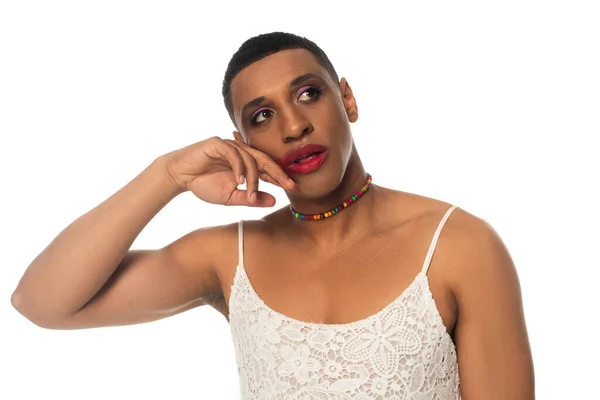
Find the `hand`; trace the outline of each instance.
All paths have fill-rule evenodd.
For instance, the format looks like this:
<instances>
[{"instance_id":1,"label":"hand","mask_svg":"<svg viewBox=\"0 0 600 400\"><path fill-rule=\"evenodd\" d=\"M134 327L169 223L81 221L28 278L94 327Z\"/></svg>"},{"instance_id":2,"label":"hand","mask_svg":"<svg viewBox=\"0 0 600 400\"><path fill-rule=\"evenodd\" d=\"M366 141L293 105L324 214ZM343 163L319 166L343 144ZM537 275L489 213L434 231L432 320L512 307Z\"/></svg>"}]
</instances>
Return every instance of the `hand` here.
<instances>
[{"instance_id":1,"label":"hand","mask_svg":"<svg viewBox=\"0 0 600 400\"><path fill-rule=\"evenodd\" d=\"M295 183L271 157L264 153L252 148L240 141L212 137L164 155L168 171L175 184L183 191L191 191L197 197L209 203L228 205L241 205L259 207L272 207L275 203L275 198L270 194L258 190L259 179L263 180L288 190L295 189ZM246 190L241 190L237 187L246 181Z\"/></svg>"}]
</instances>

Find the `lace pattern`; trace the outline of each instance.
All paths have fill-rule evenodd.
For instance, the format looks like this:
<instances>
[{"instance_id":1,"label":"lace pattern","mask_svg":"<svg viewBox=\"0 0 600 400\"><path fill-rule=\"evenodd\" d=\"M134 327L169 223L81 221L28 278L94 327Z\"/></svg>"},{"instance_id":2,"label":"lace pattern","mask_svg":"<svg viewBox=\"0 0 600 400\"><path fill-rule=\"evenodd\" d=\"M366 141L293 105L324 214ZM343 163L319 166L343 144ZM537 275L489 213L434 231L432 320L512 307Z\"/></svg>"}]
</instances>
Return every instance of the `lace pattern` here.
<instances>
[{"instance_id":1,"label":"lace pattern","mask_svg":"<svg viewBox=\"0 0 600 400\"><path fill-rule=\"evenodd\" d=\"M415 278L406 290L390 304L376 314L362 320L346 324L322 324L298 321L269 308L256 293L241 263L237 269L230 297L230 326L239 373L241 394L244 400L261 399L343 400L347 399L452 400L460 399L458 367L455 347L445 328L430 290L425 268Z\"/></svg>"}]
</instances>

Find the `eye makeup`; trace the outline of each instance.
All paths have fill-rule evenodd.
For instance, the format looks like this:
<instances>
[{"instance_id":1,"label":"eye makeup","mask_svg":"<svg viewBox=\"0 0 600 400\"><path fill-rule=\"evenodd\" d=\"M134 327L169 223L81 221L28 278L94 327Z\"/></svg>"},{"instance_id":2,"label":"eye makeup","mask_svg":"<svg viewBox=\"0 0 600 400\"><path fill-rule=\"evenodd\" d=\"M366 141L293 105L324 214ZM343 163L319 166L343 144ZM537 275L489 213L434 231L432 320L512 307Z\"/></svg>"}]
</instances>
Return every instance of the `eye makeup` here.
<instances>
[{"instance_id":1,"label":"eye makeup","mask_svg":"<svg viewBox=\"0 0 600 400\"><path fill-rule=\"evenodd\" d=\"M273 114L273 111L268 108L264 107L262 107L257 110L251 115L250 120L253 125L257 125L265 121L258 121L257 119L260 117L265 118L265 119ZM263 114L268 114L268 116L267 116Z\"/></svg>"},{"instance_id":2,"label":"eye makeup","mask_svg":"<svg viewBox=\"0 0 600 400\"><path fill-rule=\"evenodd\" d=\"M308 100L315 100L319 98L323 92L324 88L316 85L306 85L297 91L297 100L301 102L300 97L306 93L313 93L313 95L308 97Z\"/></svg>"},{"instance_id":3,"label":"eye makeup","mask_svg":"<svg viewBox=\"0 0 600 400\"><path fill-rule=\"evenodd\" d=\"M294 99L298 102L303 103L310 103L318 100L324 92L324 86L313 84L306 84L299 89L295 91ZM275 114L273 110L265 106L260 107L249 116L249 121L251 125L256 126L260 125ZM264 97L262 99L264 102Z\"/></svg>"}]
</instances>

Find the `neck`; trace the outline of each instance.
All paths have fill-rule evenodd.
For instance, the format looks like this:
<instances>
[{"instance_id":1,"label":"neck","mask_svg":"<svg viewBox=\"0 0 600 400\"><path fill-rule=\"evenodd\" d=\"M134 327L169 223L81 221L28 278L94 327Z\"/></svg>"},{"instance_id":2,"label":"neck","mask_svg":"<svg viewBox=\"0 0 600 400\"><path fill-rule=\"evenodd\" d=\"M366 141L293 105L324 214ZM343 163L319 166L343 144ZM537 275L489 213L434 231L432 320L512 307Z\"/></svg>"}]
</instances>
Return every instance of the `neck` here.
<instances>
[{"instance_id":1,"label":"neck","mask_svg":"<svg viewBox=\"0 0 600 400\"><path fill-rule=\"evenodd\" d=\"M345 199L345 200L327 211L321 212L323 213L306 214L301 213L294 209L293 205L290 205L290 211L295 218L302 220L322 220L333 217L335 215L343 211L359 200L370 188L372 185L372 179L371 175L367 174L367 180L365 184L350 197Z\"/></svg>"},{"instance_id":2,"label":"neck","mask_svg":"<svg viewBox=\"0 0 600 400\"><path fill-rule=\"evenodd\" d=\"M344 242L353 241L353 239L368 232L370 227L374 220L382 192L378 187L372 184L370 189L368 190L348 207L327 218L319 220L304 220L295 218L288 210L288 216L295 231L320 247L327 248L343 246ZM357 192L366 183L367 175L362 166L354 171L348 171L347 175L335 191L320 199L314 199L309 202L293 203L299 212L314 214L325 212L345 201Z\"/></svg>"}]
</instances>

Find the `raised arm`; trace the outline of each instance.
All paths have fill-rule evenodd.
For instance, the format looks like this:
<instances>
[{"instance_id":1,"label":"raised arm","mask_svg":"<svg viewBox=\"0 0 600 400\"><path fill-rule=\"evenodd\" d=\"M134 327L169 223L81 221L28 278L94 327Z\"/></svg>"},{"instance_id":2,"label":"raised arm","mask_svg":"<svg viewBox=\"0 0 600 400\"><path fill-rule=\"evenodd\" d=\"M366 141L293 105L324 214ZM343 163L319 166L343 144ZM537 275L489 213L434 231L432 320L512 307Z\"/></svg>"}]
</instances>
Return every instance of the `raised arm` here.
<instances>
[{"instance_id":1,"label":"raised arm","mask_svg":"<svg viewBox=\"0 0 600 400\"><path fill-rule=\"evenodd\" d=\"M228 231L224 228L208 228L191 233L160 250L130 250L131 245L142 230L165 205L180 193L189 190L205 202L228 205L265 206L274 204L274 197L258 190L258 174L268 174L273 181L281 180L286 187L292 186L275 162L260 158L267 155L248 152L231 141L211 138L160 157L125 186L102 203L70 224L35 258L25 272L12 296L12 305L24 316L39 326L54 329L72 329L140 323L163 318L211 301L220 291L215 269L218 255L212 250ZM247 178L247 190L238 190L241 174ZM257 169L257 157L264 168ZM257 199L252 199L252 192L258 193Z\"/></svg>"}]
</instances>

